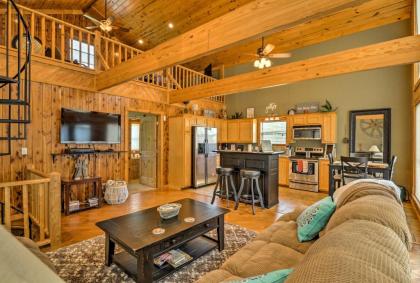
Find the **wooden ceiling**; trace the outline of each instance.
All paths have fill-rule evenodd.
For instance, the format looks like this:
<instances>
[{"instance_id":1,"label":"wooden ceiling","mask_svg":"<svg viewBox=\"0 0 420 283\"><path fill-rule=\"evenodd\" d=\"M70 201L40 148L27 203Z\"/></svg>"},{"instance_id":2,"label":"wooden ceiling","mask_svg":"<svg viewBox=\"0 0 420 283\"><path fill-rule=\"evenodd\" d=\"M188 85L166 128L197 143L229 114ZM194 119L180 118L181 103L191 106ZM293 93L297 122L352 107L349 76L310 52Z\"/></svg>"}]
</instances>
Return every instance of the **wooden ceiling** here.
<instances>
[{"instance_id":1,"label":"wooden ceiling","mask_svg":"<svg viewBox=\"0 0 420 283\"><path fill-rule=\"evenodd\" d=\"M116 34L117 38L126 43L141 49L146 50L205 23L220 16L230 12L252 1L252 0L151 0L108 0L108 15L113 15L116 19L116 23L132 29L127 33L120 32ZM410 18L411 12L412 0L371 0L355 8L349 8L317 20L307 22L291 29L287 29L268 37L266 41L276 45L275 52L285 52L338 37ZM253 61L253 57L245 54L253 54L260 45L260 40L256 40L198 59L186 65L199 71L212 62L214 67L222 64L226 66ZM17 0L18 3L31 8L40 9L78 9L83 10L89 8L89 12L93 14L104 14L104 0ZM174 23L174 29L168 29L168 22ZM140 45L137 40L144 39L144 44Z\"/></svg>"}]
</instances>

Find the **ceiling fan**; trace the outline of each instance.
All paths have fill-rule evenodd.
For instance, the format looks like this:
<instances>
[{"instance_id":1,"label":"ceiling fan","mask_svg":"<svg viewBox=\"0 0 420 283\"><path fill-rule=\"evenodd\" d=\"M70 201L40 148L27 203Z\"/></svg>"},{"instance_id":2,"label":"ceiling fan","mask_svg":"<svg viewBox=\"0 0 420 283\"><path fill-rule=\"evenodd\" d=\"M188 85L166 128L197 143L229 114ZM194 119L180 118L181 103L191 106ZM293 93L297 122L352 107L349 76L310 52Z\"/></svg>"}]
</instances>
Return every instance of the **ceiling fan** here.
<instances>
[{"instance_id":1,"label":"ceiling fan","mask_svg":"<svg viewBox=\"0 0 420 283\"><path fill-rule=\"evenodd\" d=\"M271 61L269 58L281 59L284 58L289 58L291 57L291 53L270 53L275 49L275 45L268 43L269 44L264 44L264 37L262 37L262 46L257 49L256 54L251 54L249 55L257 57L259 58L254 61L254 67L261 69L265 68L266 67L271 67Z\"/></svg>"},{"instance_id":2,"label":"ceiling fan","mask_svg":"<svg viewBox=\"0 0 420 283\"><path fill-rule=\"evenodd\" d=\"M107 0L104 0L104 12L105 16L103 20L99 20L94 17L91 16L86 12L83 13L83 16L92 21L95 25L93 26L87 26L86 29L92 30L99 29L108 34L112 33L111 32L116 30L124 32L129 32L131 28L127 28L113 24L115 20L116 19L112 16L107 17ZM91 4L89 8L92 6Z\"/></svg>"}]
</instances>

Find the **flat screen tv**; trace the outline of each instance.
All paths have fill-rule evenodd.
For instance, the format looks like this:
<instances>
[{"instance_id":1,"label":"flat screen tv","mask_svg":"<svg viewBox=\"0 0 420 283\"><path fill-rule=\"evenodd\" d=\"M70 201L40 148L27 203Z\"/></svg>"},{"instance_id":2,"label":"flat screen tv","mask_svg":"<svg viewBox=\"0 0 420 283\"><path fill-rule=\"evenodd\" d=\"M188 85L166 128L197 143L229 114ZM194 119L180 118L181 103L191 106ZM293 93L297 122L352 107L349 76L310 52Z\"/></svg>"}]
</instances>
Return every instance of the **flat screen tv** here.
<instances>
[{"instance_id":1,"label":"flat screen tv","mask_svg":"<svg viewBox=\"0 0 420 283\"><path fill-rule=\"evenodd\" d=\"M116 144L120 143L120 134L121 120L120 115L97 112L81 111L62 108L61 113L61 119L60 142L64 144Z\"/></svg>"}]
</instances>

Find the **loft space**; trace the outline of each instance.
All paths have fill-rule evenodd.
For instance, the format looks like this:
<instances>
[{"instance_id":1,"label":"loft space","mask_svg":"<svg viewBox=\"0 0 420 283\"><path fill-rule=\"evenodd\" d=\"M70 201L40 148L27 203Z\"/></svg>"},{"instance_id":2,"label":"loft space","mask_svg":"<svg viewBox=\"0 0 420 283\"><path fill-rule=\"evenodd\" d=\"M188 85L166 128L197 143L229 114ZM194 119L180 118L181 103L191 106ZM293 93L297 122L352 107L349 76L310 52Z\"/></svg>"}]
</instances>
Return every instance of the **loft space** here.
<instances>
[{"instance_id":1,"label":"loft space","mask_svg":"<svg viewBox=\"0 0 420 283\"><path fill-rule=\"evenodd\" d=\"M0 0L0 234L5 244L0 248L0 276L11 282L252 282L412 282L418 280L420 179L419 174L420 116L419 112L420 12L418 0L311 0L303 1L261 0L170 1L164 0L96 0L68 1Z\"/></svg>"}]
</instances>

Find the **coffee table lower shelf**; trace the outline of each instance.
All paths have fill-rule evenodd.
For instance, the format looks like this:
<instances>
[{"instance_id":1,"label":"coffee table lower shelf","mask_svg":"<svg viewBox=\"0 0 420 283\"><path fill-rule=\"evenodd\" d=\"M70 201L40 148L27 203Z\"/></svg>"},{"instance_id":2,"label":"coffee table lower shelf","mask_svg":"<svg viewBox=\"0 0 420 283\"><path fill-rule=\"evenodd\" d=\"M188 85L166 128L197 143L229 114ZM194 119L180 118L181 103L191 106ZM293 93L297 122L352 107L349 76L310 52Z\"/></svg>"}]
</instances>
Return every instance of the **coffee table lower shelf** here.
<instances>
[{"instance_id":1,"label":"coffee table lower shelf","mask_svg":"<svg viewBox=\"0 0 420 283\"><path fill-rule=\"evenodd\" d=\"M189 261L176 268L175 268L168 264L160 268L154 265L153 266L153 280L157 280L167 276L176 271L200 257L207 253L218 246L216 241L204 236L200 236L178 247L173 248L176 249L180 249L190 255L193 258ZM128 274L132 277L137 278L137 259L133 256L126 252L121 252L114 255L113 258L113 262L121 268Z\"/></svg>"}]
</instances>

